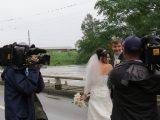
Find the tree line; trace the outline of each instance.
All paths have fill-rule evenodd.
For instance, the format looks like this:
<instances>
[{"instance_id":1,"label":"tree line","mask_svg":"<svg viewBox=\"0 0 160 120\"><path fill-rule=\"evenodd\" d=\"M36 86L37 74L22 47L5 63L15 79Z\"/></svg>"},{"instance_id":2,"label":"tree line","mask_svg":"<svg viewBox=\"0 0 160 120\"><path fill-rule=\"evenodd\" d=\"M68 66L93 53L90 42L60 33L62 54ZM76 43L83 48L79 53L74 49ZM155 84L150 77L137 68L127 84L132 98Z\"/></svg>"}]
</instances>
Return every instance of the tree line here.
<instances>
[{"instance_id":1,"label":"tree line","mask_svg":"<svg viewBox=\"0 0 160 120\"><path fill-rule=\"evenodd\" d=\"M86 63L93 52L99 47L111 49L110 43L113 36L117 36L123 38L123 40L126 36L131 35L136 35L140 37L144 36L145 35L156 35L158 36L160 32L160 0L100 0L95 3L95 8L97 11L98 15L102 16L102 19L98 19L93 17L91 14L87 14L85 18L82 23L81 28L83 34L82 38L77 41L76 46L78 49L78 62L81 63Z\"/></svg>"}]
</instances>

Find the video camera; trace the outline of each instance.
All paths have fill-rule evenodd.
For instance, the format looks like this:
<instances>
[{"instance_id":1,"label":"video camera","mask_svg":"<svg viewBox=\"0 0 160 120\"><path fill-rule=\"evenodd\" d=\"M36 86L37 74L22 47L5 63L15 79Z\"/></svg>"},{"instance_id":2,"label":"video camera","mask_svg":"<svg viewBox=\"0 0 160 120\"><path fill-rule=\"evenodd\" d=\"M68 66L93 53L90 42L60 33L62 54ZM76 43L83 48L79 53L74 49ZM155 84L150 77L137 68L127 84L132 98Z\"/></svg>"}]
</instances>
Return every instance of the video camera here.
<instances>
[{"instance_id":1,"label":"video camera","mask_svg":"<svg viewBox=\"0 0 160 120\"><path fill-rule=\"evenodd\" d=\"M17 44L15 41L15 43L7 45L4 46L0 48L0 66L15 66L19 68L27 67L28 66L32 64L38 64L49 65L50 63L50 56L46 54L48 52L44 49L36 48L35 45L27 46L29 45L23 45ZM39 60L38 62L31 61L31 55L37 55Z\"/></svg>"},{"instance_id":2,"label":"video camera","mask_svg":"<svg viewBox=\"0 0 160 120\"><path fill-rule=\"evenodd\" d=\"M160 68L160 38L157 36L145 36L141 39L142 45L142 51L141 58L142 60L150 71L158 70L159 72Z\"/></svg>"}]
</instances>

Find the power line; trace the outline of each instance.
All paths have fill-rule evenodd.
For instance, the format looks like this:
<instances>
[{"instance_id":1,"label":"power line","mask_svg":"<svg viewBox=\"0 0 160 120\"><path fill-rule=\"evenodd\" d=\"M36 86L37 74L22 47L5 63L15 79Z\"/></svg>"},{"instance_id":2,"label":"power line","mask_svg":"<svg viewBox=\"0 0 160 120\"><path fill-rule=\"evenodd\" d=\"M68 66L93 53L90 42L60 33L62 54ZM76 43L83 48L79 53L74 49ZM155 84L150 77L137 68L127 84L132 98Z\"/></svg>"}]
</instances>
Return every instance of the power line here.
<instances>
[{"instance_id":1,"label":"power line","mask_svg":"<svg viewBox=\"0 0 160 120\"><path fill-rule=\"evenodd\" d=\"M17 24L14 22L19 21L24 19L28 19L32 17L40 16L44 14L49 14L64 10L64 9L68 9L72 7L74 7L78 5L82 5L83 2L83 4L87 2L85 1L83 1L82 3L82 1L78 3L74 3L60 8L48 10L44 12L37 13L27 16L19 17L15 18L11 18L4 20L0 20L0 23L10 23ZM14 26L16 25L7 25L7 27L3 27L3 26L0 27L0 31L4 31L6 28L15 30L18 28Z\"/></svg>"},{"instance_id":2,"label":"power line","mask_svg":"<svg viewBox=\"0 0 160 120\"><path fill-rule=\"evenodd\" d=\"M53 13L57 11L62 11L62 10L70 8L75 6L78 4L71 4L60 8L49 10L45 12L37 13L33 14L33 15L21 17L15 18L11 18L4 20L0 20L0 23L5 22L12 22L18 20L20 20L33 17L43 15L41 14L46 14Z\"/></svg>"}]
</instances>

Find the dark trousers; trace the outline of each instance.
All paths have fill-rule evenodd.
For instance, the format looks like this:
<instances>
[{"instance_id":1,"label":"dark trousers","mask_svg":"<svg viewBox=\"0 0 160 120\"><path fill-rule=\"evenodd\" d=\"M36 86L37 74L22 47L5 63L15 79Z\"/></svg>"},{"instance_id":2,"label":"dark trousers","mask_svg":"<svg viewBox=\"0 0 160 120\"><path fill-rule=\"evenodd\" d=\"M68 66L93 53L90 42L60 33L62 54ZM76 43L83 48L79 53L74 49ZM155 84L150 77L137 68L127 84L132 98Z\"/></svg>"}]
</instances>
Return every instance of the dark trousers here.
<instances>
[{"instance_id":1,"label":"dark trousers","mask_svg":"<svg viewBox=\"0 0 160 120\"><path fill-rule=\"evenodd\" d=\"M40 101L37 95L35 93L34 97L34 101L35 111L36 120L48 120L47 116Z\"/></svg>"}]
</instances>

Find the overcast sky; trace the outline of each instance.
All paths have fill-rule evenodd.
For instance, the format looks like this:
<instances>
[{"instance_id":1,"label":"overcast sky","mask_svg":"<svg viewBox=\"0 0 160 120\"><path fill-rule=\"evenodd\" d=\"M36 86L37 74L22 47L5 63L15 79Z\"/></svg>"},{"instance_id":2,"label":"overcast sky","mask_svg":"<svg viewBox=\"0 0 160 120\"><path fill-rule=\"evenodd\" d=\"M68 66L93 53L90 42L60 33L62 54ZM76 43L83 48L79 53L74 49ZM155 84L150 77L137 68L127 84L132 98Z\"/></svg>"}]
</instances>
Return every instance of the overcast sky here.
<instances>
[{"instance_id":1,"label":"overcast sky","mask_svg":"<svg viewBox=\"0 0 160 120\"><path fill-rule=\"evenodd\" d=\"M31 44L35 44L36 46L43 47L59 47L66 46L75 47L75 44L77 40L81 38L82 34L81 29L81 24L85 17L87 13L90 13L96 17L96 12L94 9L95 2L98 0L0 0L0 46L6 45L7 44L11 44L14 42L26 42L28 45L28 31L29 29L30 33Z\"/></svg>"}]
</instances>

